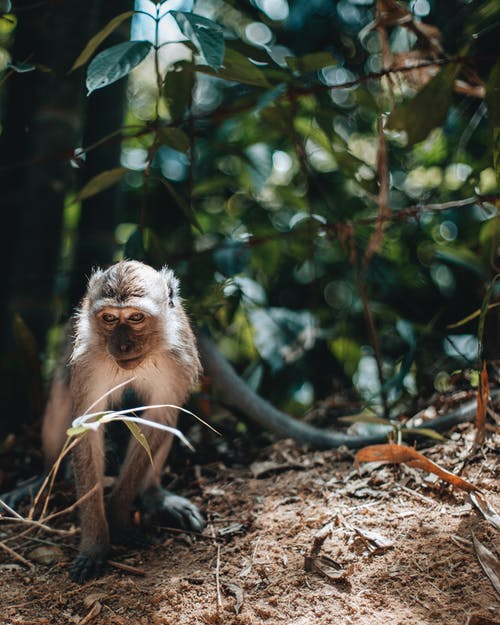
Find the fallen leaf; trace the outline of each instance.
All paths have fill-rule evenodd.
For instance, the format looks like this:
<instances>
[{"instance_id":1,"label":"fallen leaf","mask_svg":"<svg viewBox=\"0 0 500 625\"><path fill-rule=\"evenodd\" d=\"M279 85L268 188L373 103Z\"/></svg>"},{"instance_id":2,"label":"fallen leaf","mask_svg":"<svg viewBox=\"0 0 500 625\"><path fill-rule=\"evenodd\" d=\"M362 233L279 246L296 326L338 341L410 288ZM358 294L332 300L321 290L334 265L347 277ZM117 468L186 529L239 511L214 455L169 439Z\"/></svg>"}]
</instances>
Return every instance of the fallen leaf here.
<instances>
[{"instance_id":1,"label":"fallen leaf","mask_svg":"<svg viewBox=\"0 0 500 625\"><path fill-rule=\"evenodd\" d=\"M500 595L500 562L497 556L495 555L489 550L477 539L472 532L472 539L476 556L483 570L488 578L491 582L498 595Z\"/></svg>"},{"instance_id":2,"label":"fallen leaf","mask_svg":"<svg viewBox=\"0 0 500 625\"><path fill-rule=\"evenodd\" d=\"M327 556L314 556L306 555L304 558L304 571L317 573L329 581L334 582L342 581L352 574L353 566L351 565L346 569L342 568L337 562Z\"/></svg>"},{"instance_id":3,"label":"fallen leaf","mask_svg":"<svg viewBox=\"0 0 500 625\"><path fill-rule=\"evenodd\" d=\"M28 555L29 559L35 562L48 565L54 564L63 561L67 560L62 549L57 546L53 545L44 545L34 548Z\"/></svg>"},{"instance_id":4,"label":"fallen leaf","mask_svg":"<svg viewBox=\"0 0 500 625\"><path fill-rule=\"evenodd\" d=\"M470 493L470 498L473 504L482 514L487 521L494 527L498 530L500 530L500 515L493 508L489 501L484 497L484 495L478 492L473 492L475 493Z\"/></svg>"},{"instance_id":5,"label":"fallen leaf","mask_svg":"<svg viewBox=\"0 0 500 625\"><path fill-rule=\"evenodd\" d=\"M414 449L403 445L391 444L381 444L366 447L360 450L356 455L355 462L379 462L383 461L396 464L405 463L413 467L427 471L436 475L441 479L451 484L456 487L469 492L473 492L479 490L476 486L441 467L418 452Z\"/></svg>"},{"instance_id":6,"label":"fallen leaf","mask_svg":"<svg viewBox=\"0 0 500 625\"><path fill-rule=\"evenodd\" d=\"M244 596L243 589L238 584L232 583L225 583L224 586L228 592L234 596L236 600L234 606L235 614L238 615L240 611L243 604Z\"/></svg>"},{"instance_id":7,"label":"fallen leaf","mask_svg":"<svg viewBox=\"0 0 500 625\"><path fill-rule=\"evenodd\" d=\"M372 555L376 555L384 553L389 549L391 549L394 545L393 541L376 532L361 529L355 526L350 526L358 535L363 541Z\"/></svg>"}]
</instances>

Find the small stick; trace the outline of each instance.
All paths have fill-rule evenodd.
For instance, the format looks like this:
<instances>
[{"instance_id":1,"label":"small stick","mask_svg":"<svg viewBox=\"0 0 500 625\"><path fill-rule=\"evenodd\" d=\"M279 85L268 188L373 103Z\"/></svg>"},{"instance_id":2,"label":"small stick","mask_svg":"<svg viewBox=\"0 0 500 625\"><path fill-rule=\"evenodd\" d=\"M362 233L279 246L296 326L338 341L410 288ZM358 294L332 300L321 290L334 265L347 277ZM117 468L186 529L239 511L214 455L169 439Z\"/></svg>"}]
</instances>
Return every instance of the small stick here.
<instances>
[{"instance_id":1,"label":"small stick","mask_svg":"<svg viewBox=\"0 0 500 625\"><path fill-rule=\"evenodd\" d=\"M146 575L144 569L125 564L115 561L111 560L107 560L107 564L115 568L123 571L129 573L139 576L145 577Z\"/></svg>"},{"instance_id":2,"label":"small stick","mask_svg":"<svg viewBox=\"0 0 500 625\"><path fill-rule=\"evenodd\" d=\"M10 556L16 560L17 560L29 568L33 568L33 564L26 559L15 551L9 547L2 541L0 541L0 548L1 548L7 552Z\"/></svg>"},{"instance_id":3,"label":"small stick","mask_svg":"<svg viewBox=\"0 0 500 625\"><path fill-rule=\"evenodd\" d=\"M218 608L222 608L222 599L220 587L220 545L217 545L217 556L215 576L216 578L217 603Z\"/></svg>"}]
</instances>

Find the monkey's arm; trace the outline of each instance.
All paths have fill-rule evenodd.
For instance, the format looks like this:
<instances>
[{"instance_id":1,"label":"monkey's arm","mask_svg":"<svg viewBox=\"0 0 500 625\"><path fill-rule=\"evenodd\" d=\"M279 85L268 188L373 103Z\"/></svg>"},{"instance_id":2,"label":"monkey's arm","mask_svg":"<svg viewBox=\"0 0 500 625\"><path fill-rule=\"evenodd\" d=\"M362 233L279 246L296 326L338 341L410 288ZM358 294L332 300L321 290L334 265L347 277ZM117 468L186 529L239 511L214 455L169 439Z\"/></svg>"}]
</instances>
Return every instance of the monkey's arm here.
<instances>
[{"instance_id":1,"label":"monkey's arm","mask_svg":"<svg viewBox=\"0 0 500 625\"><path fill-rule=\"evenodd\" d=\"M219 401L230 409L234 410L266 429L274 432L281 436L292 438L302 444L307 444L318 449L326 449L335 448L343 445L353 449L385 442L387 438L385 434L366 436L355 436L336 431L321 429L295 419L277 409L251 389L237 374L231 365L220 352L212 340L200 332L197 336L201 361L205 372L210 378L213 386L217 392ZM473 420L476 409L476 401L474 400L445 415L424 423L422 427L442 430L461 422Z\"/></svg>"}]
</instances>

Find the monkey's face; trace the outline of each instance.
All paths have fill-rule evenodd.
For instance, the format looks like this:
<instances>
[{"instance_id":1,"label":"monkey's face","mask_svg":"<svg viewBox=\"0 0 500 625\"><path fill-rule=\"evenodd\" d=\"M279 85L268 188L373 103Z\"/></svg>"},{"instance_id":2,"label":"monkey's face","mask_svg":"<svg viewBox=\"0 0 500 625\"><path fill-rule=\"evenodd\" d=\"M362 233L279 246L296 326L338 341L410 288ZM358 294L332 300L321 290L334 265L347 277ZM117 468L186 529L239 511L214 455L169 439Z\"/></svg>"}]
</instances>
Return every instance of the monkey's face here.
<instances>
[{"instance_id":1,"label":"monkey's face","mask_svg":"<svg viewBox=\"0 0 500 625\"><path fill-rule=\"evenodd\" d=\"M96 313L96 319L99 328L99 332L104 339L108 352L122 369L133 369L138 366L151 351L156 334L155 329L155 319L146 312L134 307L114 307L108 306L103 308Z\"/></svg>"}]
</instances>

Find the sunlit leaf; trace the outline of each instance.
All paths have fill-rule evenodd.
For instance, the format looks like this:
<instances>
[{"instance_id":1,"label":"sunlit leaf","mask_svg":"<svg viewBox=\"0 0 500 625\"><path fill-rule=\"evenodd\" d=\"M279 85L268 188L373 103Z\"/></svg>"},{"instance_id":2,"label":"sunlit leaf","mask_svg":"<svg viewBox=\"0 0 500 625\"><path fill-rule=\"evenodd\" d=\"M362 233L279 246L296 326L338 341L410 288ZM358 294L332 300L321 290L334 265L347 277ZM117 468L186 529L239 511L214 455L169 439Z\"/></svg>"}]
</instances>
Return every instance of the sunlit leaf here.
<instances>
[{"instance_id":1,"label":"sunlit leaf","mask_svg":"<svg viewBox=\"0 0 500 625\"><path fill-rule=\"evenodd\" d=\"M66 434L71 437L74 437L82 435L88 432L89 428L85 426L80 426L68 428L66 431Z\"/></svg>"},{"instance_id":2,"label":"sunlit leaf","mask_svg":"<svg viewBox=\"0 0 500 625\"><path fill-rule=\"evenodd\" d=\"M436 475L441 479L460 489L470 492L476 491L477 487L456 475L441 467L410 447L394 444L381 444L366 447L360 450L356 455L356 462L387 462L396 464L405 463L412 467L418 468Z\"/></svg>"},{"instance_id":3,"label":"sunlit leaf","mask_svg":"<svg viewBox=\"0 0 500 625\"><path fill-rule=\"evenodd\" d=\"M153 464L153 459L150 447L148 442L137 423L124 419L123 421L139 444L144 448L150 460L151 464Z\"/></svg>"},{"instance_id":4,"label":"sunlit leaf","mask_svg":"<svg viewBox=\"0 0 500 625\"><path fill-rule=\"evenodd\" d=\"M127 75L133 69L146 57L152 47L151 42L145 41L127 41L108 48L97 55L90 63L87 72L86 84L89 94L96 90L107 86Z\"/></svg>"},{"instance_id":5,"label":"sunlit leaf","mask_svg":"<svg viewBox=\"0 0 500 625\"><path fill-rule=\"evenodd\" d=\"M301 57L295 57L291 56L285 57L285 61L290 69L303 73L312 72L331 66L337 65L337 60L328 52L323 51L319 52L315 52Z\"/></svg>"},{"instance_id":6,"label":"sunlit leaf","mask_svg":"<svg viewBox=\"0 0 500 625\"><path fill-rule=\"evenodd\" d=\"M412 99L405 101L397 107L388 119L388 128L395 130L404 130L407 134L409 146L425 139L431 130L444 122L451 104L454 82L460 67L459 63L452 63L445 67L424 86Z\"/></svg>"},{"instance_id":7,"label":"sunlit leaf","mask_svg":"<svg viewBox=\"0 0 500 625\"><path fill-rule=\"evenodd\" d=\"M219 69L222 64L225 49L223 33L221 26L209 19L193 13L180 11L170 11L169 14L173 16L182 32L188 39L194 43L209 66L215 70Z\"/></svg>"},{"instance_id":8,"label":"sunlit leaf","mask_svg":"<svg viewBox=\"0 0 500 625\"><path fill-rule=\"evenodd\" d=\"M95 35L91 38L70 69L71 72L83 65L87 62L100 45L117 27L134 14L134 11L127 11L116 16L112 19Z\"/></svg>"},{"instance_id":9,"label":"sunlit leaf","mask_svg":"<svg viewBox=\"0 0 500 625\"><path fill-rule=\"evenodd\" d=\"M112 169L102 172L90 180L79 192L76 197L77 200L83 200L95 195L108 188L118 183L128 170L122 167Z\"/></svg>"}]
</instances>

